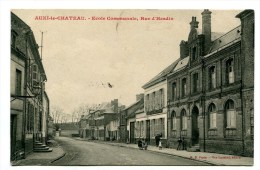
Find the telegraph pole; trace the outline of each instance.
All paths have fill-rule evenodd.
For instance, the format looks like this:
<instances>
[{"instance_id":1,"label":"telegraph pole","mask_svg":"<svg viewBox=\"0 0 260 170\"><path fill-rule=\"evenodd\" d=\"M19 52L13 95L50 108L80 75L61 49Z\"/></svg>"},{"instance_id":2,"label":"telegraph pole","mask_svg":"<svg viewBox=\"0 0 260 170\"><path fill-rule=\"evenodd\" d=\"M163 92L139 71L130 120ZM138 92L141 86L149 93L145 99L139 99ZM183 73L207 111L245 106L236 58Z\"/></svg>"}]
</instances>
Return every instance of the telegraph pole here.
<instances>
[{"instance_id":1,"label":"telegraph pole","mask_svg":"<svg viewBox=\"0 0 260 170\"><path fill-rule=\"evenodd\" d=\"M43 57L42 55L43 43L43 34L47 32L48 31L40 31L41 33L41 45L39 47L41 48L40 57L41 61Z\"/></svg>"}]
</instances>

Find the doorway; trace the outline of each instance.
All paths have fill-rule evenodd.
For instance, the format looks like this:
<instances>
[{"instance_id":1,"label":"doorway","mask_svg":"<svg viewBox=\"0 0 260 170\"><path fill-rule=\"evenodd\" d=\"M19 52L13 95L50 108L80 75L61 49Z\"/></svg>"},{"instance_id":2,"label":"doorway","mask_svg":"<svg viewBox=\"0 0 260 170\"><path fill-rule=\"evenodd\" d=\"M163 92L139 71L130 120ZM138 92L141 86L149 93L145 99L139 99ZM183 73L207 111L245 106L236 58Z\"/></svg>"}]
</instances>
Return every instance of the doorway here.
<instances>
[{"instance_id":1,"label":"doorway","mask_svg":"<svg viewBox=\"0 0 260 170\"><path fill-rule=\"evenodd\" d=\"M135 127L135 122L130 122L130 143L135 143L135 133L134 135Z\"/></svg>"},{"instance_id":2,"label":"doorway","mask_svg":"<svg viewBox=\"0 0 260 170\"><path fill-rule=\"evenodd\" d=\"M146 120L146 141L149 145L150 143L150 120Z\"/></svg>"},{"instance_id":3,"label":"doorway","mask_svg":"<svg viewBox=\"0 0 260 170\"><path fill-rule=\"evenodd\" d=\"M192 115L191 120L192 118L192 145L195 145L199 143L199 131L198 122L199 108L198 110L197 106L193 106L195 107L192 109Z\"/></svg>"}]
</instances>

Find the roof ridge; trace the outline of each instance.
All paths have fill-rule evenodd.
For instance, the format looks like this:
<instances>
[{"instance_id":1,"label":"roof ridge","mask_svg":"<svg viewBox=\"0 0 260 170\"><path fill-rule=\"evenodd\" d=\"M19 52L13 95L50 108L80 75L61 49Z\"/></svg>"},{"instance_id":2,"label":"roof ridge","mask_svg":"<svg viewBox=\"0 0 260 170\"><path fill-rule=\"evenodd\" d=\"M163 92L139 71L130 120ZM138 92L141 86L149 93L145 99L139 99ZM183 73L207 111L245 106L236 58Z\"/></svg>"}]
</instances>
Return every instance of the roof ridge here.
<instances>
[{"instance_id":1,"label":"roof ridge","mask_svg":"<svg viewBox=\"0 0 260 170\"><path fill-rule=\"evenodd\" d=\"M217 40L218 40L226 35L239 27L241 27L241 25L238 26L232 29L226 33L222 35L213 41L212 42L212 43L216 41Z\"/></svg>"}]
</instances>

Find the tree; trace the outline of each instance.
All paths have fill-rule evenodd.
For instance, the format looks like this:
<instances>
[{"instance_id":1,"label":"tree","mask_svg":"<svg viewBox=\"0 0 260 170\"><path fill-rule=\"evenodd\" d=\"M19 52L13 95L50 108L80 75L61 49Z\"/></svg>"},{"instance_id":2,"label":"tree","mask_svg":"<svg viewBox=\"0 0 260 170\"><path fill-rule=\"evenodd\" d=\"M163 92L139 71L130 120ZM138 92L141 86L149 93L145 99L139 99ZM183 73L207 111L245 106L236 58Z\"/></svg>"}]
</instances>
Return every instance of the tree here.
<instances>
[{"instance_id":1,"label":"tree","mask_svg":"<svg viewBox=\"0 0 260 170\"><path fill-rule=\"evenodd\" d=\"M64 116L63 108L62 110L60 107L56 106L52 106L51 109L51 113L50 111L51 115L51 116L53 119L54 124L61 123L62 120Z\"/></svg>"}]
</instances>

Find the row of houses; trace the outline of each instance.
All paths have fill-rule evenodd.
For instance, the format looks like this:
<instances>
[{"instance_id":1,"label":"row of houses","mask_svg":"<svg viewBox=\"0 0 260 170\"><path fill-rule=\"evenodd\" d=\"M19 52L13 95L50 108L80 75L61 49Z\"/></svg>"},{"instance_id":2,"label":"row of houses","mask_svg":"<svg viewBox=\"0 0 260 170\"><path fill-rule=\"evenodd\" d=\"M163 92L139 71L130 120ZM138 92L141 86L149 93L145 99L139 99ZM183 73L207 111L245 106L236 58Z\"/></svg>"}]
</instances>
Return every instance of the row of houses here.
<instances>
[{"instance_id":1,"label":"row of houses","mask_svg":"<svg viewBox=\"0 0 260 170\"><path fill-rule=\"evenodd\" d=\"M190 24L190 31L187 39L180 42L180 55L178 59L171 64L143 86L144 94L138 95L135 103L117 112L107 120L105 114L97 110L80 121L87 120L90 122L88 127L89 132L80 136L98 138L105 140L111 138L123 142L135 143L138 138L145 138L150 145L155 145L155 135L161 134L162 143L165 147L176 148L180 137L186 141L189 151L194 151L198 150L202 151L249 156L253 156L254 126L254 10L245 10L234 17L241 20L241 25L234 28L226 33L217 33L211 30L211 11L205 10L201 13L202 17L202 29L199 29L199 23L195 17L192 17ZM97 129L102 129L99 135L97 135Z\"/></svg>"},{"instance_id":2,"label":"row of houses","mask_svg":"<svg viewBox=\"0 0 260 170\"><path fill-rule=\"evenodd\" d=\"M10 111L11 109L10 120L11 156L11 160L13 160L26 157L30 152L36 149L35 144L38 141L45 143L47 139L48 129L48 124L50 124L52 120L49 116L49 104L50 102L47 94L45 90L45 84L47 79L38 49L39 47L35 40L34 34L33 33L29 26L13 13L11 13L11 87L10 94L11 92Z\"/></svg>"}]
</instances>

